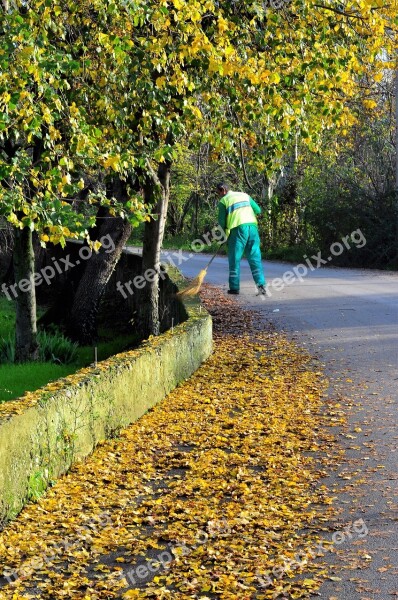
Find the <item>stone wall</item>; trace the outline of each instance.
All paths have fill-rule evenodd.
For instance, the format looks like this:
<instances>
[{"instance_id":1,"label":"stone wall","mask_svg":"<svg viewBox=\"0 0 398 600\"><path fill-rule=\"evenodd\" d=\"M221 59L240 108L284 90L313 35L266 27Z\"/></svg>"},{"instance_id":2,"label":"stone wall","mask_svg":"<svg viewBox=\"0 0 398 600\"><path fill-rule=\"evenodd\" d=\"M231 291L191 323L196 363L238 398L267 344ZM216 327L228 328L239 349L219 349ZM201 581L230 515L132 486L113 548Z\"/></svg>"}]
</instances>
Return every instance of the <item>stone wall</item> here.
<instances>
[{"instance_id":1,"label":"stone wall","mask_svg":"<svg viewBox=\"0 0 398 600\"><path fill-rule=\"evenodd\" d=\"M190 376L212 352L212 324L210 316L201 306L198 299L194 298L173 309L184 313L186 320L160 336L144 342L139 348L113 357L83 370L62 380L57 385L51 384L18 400L0 405L0 523L4 523L17 515L25 503L39 494L49 483L68 470L74 462L90 454L99 443L135 421L157 403L164 399L178 384ZM168 285L175 289L175 284L171 280Z\"/></svg>"}]
</instances>

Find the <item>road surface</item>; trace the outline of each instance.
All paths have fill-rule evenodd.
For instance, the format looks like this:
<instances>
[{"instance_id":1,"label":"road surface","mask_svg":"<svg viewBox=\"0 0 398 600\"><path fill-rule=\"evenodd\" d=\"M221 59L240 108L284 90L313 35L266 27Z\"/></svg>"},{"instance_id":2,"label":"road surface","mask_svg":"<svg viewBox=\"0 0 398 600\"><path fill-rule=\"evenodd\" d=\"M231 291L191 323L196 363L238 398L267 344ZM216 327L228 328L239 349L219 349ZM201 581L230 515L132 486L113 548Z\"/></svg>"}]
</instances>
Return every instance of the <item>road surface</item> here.
<instances>
[{"instance_id":1,"label":"road surface","mask_svg":"<svg viewBox=\"0 0 398 600\"><path fill-rule=\"evenodd\" d=\"M328 487L337 491L336 505L341 511L340 520L343 525L363 518L368 533L365 537L348 539L326 556L336 580L330 580L322 587L320 597L325 599L354 600L390 600L398 595L398 309L398 273L326 267L317 269L301 279L288 277L289 285L272 287L276 280L292 269L292 265L278 262L264 262L267 279L271 286L271 296L266 298L257 297L247 262L242 261L241 295L236 299L244 306L260 311L263 317L318 357L323 364L331 383L329 392L332 397L341 394L343 407L348 416L348 426L338 431L339 441L346 451L344 462L325 480ZM204 255L181 255L169 253L186 277L194 277L210 258ZM215 259L205 281L227 290L227 261L223 256Z\"/></svg>"}]
</instances>

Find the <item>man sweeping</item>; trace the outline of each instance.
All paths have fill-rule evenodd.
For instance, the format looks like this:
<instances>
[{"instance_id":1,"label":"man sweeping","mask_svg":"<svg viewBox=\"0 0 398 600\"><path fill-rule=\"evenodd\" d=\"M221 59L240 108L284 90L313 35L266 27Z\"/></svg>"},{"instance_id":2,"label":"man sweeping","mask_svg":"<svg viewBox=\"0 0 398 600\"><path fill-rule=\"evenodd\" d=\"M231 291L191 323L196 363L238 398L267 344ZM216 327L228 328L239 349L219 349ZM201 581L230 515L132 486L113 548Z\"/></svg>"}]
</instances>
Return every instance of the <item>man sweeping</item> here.
<instances>
[{"instance_id":1,"label":"man sweeping","mask_svg":"<svg viewBox=\"0 0 398 600\"><path fill-rule=\"evenodd\" d=\"M217 193L220 199L218 206L218 223L225 231L228 237L229 279L229 294L239 294L240 286L240 264L244 253L249 263L253 278L258 289L258 295L267 295L263 270L259 236L256 215L261 214L261 209L253 199L246 193L232 191L224 182L217 185Z\"/></svg>"}]
</instances>

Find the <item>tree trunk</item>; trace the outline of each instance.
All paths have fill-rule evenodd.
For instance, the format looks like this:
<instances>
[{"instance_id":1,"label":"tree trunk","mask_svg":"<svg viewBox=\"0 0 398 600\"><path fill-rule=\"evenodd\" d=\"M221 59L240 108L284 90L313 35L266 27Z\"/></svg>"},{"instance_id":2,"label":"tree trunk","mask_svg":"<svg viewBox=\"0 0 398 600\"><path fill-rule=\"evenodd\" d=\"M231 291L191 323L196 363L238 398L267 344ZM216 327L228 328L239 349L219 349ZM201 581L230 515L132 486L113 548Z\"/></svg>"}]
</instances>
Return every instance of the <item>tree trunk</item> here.
<instances>
[{"instance_id":1,"label":"tree trunk","mask_svg":"<svg viewBox=\"0 0 398 600\"><path fill-rule=\"evenodd\" d=\"M11 276L13 276L13 260L14 238L14 228L7 223L3 224L0 217L0 281L7 282L11 280Z\"/></svg>"},{"instance_id":2,"label":"tree trunk","mask_svg":"<svg viewBox=\"0 0 398 600\"><path fill-rule=\"evenodd\" d=\"M196 197L196 193L192 193L186 201L182 209L182 210L180 215L178 209L173 204L169 202L168 219L167 228L167 232L173 235L179 235L183 233L186 218L190 209L192 204Z\"/></svg>"},{"instance_id":3,"label":"tree trunk","mask_svg":"<svg viewBox=\"0 0 398 600\"><path fill-rule=\"evenodd\" d=\"M26 227L21 230L16 228L14 247L14 266L15 282L18 286L16 290L17 295L16 300L16 335L15 362L26 362L30 360L37 360L38 356L37 330L36 313L36 293L34 282L34 273L35 263L33 246L32 231Z\"/></svg>"},{"instance_id":4,"label":"tree trunk","mask_svg":"<svg viewBox=\"0 0 398 600\"><path fill-rule=\"evenodd\" d=\"M144 338L150 335L159 335L160 331L159 298L160 256L166 222L170 187L170 162L160 163L157 174L152 169L146 180L144 188L145 203L153 206L152 212L156 215L156 219L151 218L145 225L143 245L143 256L142 271L146 281L145 287L140 291L139 322L140 330Z\"/></svg>"},{"instance_id":5,"label":"tree trunk","mask_svg":"<svg viewBox=\"0 0 398 600\"><path fill-rule=\"evenodd\" d=\"M195 194L195 236L198 236L198 232L199 228L198 224L199 214L199 194L197 191Z\"/></svg>"},{"instance_id":6,"label":"tree trunk","mask_svg":"<svg viewBox=\"0 0 398 600\"><path fill-rule=\"evenodd\" d=\"M129 222L123 219L110 216L107 208L99 211L95 232L91 239L102 240L107 239L107 249L101 248L98 253L93 253L87 261L76 291L67 325L67 332L70 337L82 344L87 345L93 342L97 334L97 317L99 306L107 284L121 255L123 248L131 234L132 228ZM116 177L108 190L108 195L122 202L127 199L126 183Z\"/></svg>"}]
</instances>

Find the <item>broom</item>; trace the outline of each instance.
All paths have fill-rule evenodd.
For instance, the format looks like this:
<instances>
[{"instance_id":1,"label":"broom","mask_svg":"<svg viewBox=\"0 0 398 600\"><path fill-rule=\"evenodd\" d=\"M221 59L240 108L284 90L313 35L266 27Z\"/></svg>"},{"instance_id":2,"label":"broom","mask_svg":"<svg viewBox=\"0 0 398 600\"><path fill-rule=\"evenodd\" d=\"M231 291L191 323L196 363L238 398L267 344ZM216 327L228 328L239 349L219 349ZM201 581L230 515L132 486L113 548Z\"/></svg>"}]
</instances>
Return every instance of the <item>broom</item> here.
<instances>
[{"instance_id":1,"label":"broom","mask_svg":"<svg viewBox=\"0 0 398 600\"><path fill-rule=\"evenodd\" d=\"M200 290L204 280L207 274L207 272L211 264L219 253L219 252L222 247L226 242L221 243L216 252L212 257L204 269L202 269L199 273L191 282L185 289L177 293L177 297L183 298L184 297L190 297L198 294Z\"/></svg>"}]
</instances>

